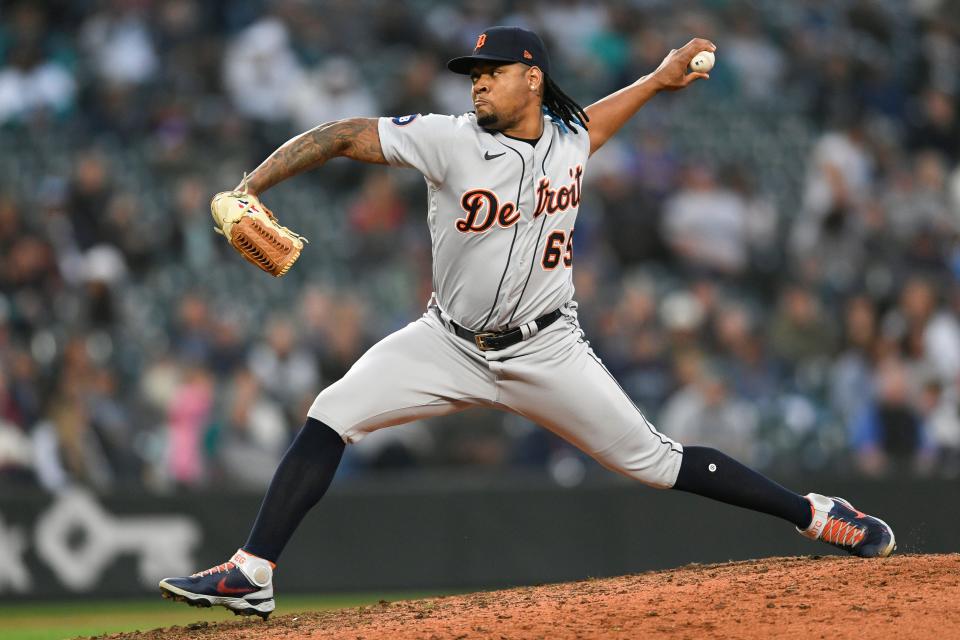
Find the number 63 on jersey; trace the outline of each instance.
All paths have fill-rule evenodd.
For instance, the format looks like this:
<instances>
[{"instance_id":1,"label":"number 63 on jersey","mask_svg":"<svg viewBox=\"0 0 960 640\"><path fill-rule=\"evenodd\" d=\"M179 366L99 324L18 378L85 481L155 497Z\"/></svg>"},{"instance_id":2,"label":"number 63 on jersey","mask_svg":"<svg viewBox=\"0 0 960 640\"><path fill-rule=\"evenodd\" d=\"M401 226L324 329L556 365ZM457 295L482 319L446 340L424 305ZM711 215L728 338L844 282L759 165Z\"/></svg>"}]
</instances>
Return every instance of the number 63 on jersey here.
<instances>
[{"instance_id":1,"label":"number 63 on jersey","mask_svg":"<svg viewBox=\"0 0 960 640\"><path fill-rule=\"evenodd\" d=\"M552 270L558 267L562 261L564 268L571 268L573 260L573 228L568 232L561 230L556 230L550 233L546 241L544 253L541 260L542 267L547 270Z\"/></svg>"}]
</instances>

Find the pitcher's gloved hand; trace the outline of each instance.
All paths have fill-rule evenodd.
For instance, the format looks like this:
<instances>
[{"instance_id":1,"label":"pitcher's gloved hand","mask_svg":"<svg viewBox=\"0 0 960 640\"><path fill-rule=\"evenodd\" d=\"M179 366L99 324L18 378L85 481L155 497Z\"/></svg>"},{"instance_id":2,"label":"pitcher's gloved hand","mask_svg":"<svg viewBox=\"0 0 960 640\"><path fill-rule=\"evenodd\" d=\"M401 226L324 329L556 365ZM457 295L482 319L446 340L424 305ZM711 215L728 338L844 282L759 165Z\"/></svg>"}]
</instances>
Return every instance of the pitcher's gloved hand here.
<instances>
[{"instance_id":1,"label":"pitcher's gloved hand","mask_svg":"<svg viewBox=\"0 0 960 640\"><path fill-rule=\"evenodd\" d=\"M228 242L246 259L268 273L276 277L286 274L300 255L306 239L278 223L276 217L256 196L243 189L217 193L211 201L211 212L216 224L215 231L225 236Z\"/></svg>"}]
</instances>

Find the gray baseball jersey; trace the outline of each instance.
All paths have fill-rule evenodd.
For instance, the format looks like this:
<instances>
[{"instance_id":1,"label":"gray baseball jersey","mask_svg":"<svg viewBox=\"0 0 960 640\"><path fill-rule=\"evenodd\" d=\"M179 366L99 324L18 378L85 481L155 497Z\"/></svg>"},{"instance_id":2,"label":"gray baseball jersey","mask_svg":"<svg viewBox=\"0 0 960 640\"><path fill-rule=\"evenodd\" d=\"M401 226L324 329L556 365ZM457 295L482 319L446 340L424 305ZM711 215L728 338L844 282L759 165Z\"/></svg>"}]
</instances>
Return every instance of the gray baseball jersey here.
<instances>
[{"instance_id":1,"label":"gray baseball jersey","mask_svg":"<svg viewBox=\"0 0 960 640\"><path fill-rule=\"evenodd\" d=\"M423 317L382 340L361 357L341 380L321 391L308 414L332 427L349 443L376 429L476 406L494 407L519 414L557 433L610 468L657 487L672 487L679 470L683 447L653 428L590 348L578 323L572 278L574 227L581 199L583 176L591 145L586 130L576 131L545 117L543 136L534 144L482 129L472 113L460 116L419 115L379 119L379 134L384 156L391 165L416 168L425 176L428 190L427 219L432 239L434 294ZM451 320L472 330L501 331L522 326L525 340L501 350L484 350L452 332ZM562 318L540 331L533 320L559 308Z\"/></svg>"},{"instance_id":2,"label":"gray baseball jersey","mask_svg":"<svg viewBox=\"0 0 960 640\"><path fill-rule=\"evenodd\" d=\"M428 182L428 223L433 243L433 280L439 306L463 326L476 330L498 330L523 324L572 300L572 234L579 206L583 172L589 153L589 138L585 131L566 132L546 117L543 134L535 145L479 128L473 113L460 116L430 115L379 119L379 133L384 156L391 165L417 168Z\"/></svg>"}]
</instances>

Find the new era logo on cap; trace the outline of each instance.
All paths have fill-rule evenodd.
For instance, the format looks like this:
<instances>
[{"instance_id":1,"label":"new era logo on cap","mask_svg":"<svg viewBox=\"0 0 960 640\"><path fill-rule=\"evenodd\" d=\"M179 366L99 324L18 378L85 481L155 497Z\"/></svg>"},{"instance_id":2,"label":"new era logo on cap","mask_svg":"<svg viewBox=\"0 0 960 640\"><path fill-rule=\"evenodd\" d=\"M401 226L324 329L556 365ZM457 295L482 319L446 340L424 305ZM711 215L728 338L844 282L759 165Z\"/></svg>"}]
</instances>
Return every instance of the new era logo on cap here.
<instances>
[{"instance_id":1,"label":"new era logo on cap","mask_svg":"<svg viewBox=\"0 0 960 640\"><path fill-rule=\"evenodd\" d=\"M526 59L533 59L533 55L527 50L524 50L523 53L523 57Z\"/></svg>"}]
</instances>

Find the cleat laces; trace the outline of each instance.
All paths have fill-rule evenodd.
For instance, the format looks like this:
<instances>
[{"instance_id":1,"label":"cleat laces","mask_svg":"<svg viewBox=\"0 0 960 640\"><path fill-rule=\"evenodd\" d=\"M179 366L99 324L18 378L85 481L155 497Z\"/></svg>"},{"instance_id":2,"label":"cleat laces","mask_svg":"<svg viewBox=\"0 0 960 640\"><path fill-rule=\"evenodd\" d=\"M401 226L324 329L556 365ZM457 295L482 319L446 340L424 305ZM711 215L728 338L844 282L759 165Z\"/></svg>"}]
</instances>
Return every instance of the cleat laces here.
<instances>
[{"instance_id":1,"label":"cleat laces","mask_svg":"<svg viewBox=\"0 0 960 640\"><path fill-rule=\"evenodd\" d=\"M203 571L194 574L190 577L202 577L231 570L235 568L235 564L229 561Z\"/></svg>"},{"instance_id":2,"label":"cleat laces","mask_svg":"<svg viewBox=\"0 0 960 640\"><path fill-rule=\"evenodd\" d=\"M866 533L866 529L858 527L851 523L831 516L824 528L821 539L831 544L852 548L859 544L863 539Z\"/></svg>"}]
</instances>

